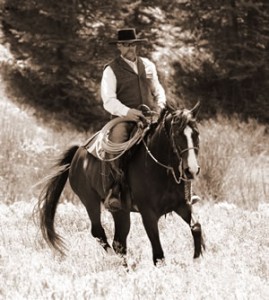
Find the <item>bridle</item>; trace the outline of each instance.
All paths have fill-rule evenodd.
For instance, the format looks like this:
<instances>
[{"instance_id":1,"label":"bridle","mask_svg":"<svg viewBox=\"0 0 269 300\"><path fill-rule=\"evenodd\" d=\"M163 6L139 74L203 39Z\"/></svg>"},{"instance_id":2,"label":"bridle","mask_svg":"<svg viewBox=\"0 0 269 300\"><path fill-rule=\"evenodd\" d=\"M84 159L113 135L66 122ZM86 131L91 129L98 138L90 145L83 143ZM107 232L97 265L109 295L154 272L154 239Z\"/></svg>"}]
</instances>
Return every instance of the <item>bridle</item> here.
<instances>
[{"instance_id":1,"label":"bridle","mask_svg":"<svg viewBox=\"0 0 269 300\"><path fill-rule=\"evenodd\" d=\"M183 153L193 149L198 151L199 149L199 147L188 147L182 150L175 142L175 132L174 127L175 121L175 117L172 118L171 124L170 133L168 133L166 125L165 118L167 114L167 112L164 118L163 123L165 133L169 141L172 142L172 148L174 152L180 161L181 159L182 161L182 155ZM181 125L181 128L178 130L182 130L184 126Z\"/></svg>"},{"instance_id":2,"label":"bridle","mask_svg":"<svg viewBox=\"0 0 269 300\"><path fill-rule=\"evenodd\" d=\"M166 119L169 113L170 112L166 111L163 117L162 124L162 128L164 128L165 135L171 145L171 147L173 151L177 157L179 161L179 167L180 165L179 172L179 177L177 177L174 169L172 166L164 164L159 161L155 157L151 152L144 139L143 138L143 143L146 150L149 156L159 165L165 168L172 173L172 175L176 183L179 184L183 181L191 181L191 179L184 178L184 174L182 160L182 154L192 149L199 151L199 147L188 147L182 150L176 143L175 140L175 131L174 127L175 121L175 116L172 116L172 117L170 129L169 132L166 125ZM179 126L183 128L183 125Z\"/></svg>"}]
</instances>

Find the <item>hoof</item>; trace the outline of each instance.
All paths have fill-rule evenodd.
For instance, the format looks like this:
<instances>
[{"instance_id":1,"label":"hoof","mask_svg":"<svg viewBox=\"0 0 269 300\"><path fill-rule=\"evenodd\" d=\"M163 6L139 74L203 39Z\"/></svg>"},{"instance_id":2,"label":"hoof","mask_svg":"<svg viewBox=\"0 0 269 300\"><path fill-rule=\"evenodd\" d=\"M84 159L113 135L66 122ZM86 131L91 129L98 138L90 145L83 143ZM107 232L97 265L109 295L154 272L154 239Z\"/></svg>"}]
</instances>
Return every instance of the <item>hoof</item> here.
<instances>
[{"instance_id":1,"label":"hoof","mask_svg":"<svg viewBox=\"0 0 269 300\"><path fill-rule=\"evenodd\" d=\"M195 223L192 227L191 225L191 230L196 233L199 232L201 232L201 225L199 223Z\"/></svg>"},{"instance_id":2,"label":"hoof","mask_svg":"<svg viewBox=\"0 0 269 300\"><path fill-rule=\"evenodd\" d=\"M110 256L114 256L115 254L114 250L110 247L109 246L106 250L107 254Z\"/></svg>"},{"instance_id":3,"label":"hoof","mask_svg":"<svg viewBox=\"0 0 269 300\"><path fill-rule=\"evenodd\" d=\"M191 205L193 205L201 201L201 198L199 196L195 195L191 197Z\"/></svg>"},{"instance_id":4,"label":"hoof","mask_svg":"<svg viewBox=\"0 0 269 300\"><path fill-rule=\"evenodd\" d=\"M166 263L165 258L161 258L163 259L158 259L155 264L155 266L160 268L166 266Z\"/></svg>"}]
</instances>

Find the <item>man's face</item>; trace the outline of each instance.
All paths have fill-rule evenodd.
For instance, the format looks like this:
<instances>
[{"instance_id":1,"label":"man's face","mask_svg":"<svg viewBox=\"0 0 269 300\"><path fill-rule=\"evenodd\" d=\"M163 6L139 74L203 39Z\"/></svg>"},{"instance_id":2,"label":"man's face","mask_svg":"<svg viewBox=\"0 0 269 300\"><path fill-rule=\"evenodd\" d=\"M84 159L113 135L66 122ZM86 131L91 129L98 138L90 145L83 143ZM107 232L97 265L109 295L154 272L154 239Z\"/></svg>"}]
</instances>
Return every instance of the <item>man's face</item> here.
<instances>
[{"instance_id":1,"label":"man's face","mask_svg":"<svg viewBox=\"0 0 269 300\"><path fill-rule=\"evenodd\" d=\"M120 51L122 56L132 61L136 60L136 44L134 43L117 43L117 46L119 50Z\"/></svg>"}]
</instances>

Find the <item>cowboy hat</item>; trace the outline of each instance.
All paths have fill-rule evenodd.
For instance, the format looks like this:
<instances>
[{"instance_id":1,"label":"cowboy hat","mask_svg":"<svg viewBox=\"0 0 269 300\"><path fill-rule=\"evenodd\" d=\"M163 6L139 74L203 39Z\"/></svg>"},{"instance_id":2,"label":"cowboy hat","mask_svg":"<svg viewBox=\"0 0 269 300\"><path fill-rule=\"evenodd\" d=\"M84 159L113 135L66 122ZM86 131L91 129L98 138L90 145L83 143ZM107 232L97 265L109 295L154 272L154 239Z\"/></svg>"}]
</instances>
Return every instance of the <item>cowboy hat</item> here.
<instances>
[{"instance_id":1,"label":"cowboy hat","mask_svg":"<svg viewBox=\"0 0 269 300\"><path fill-rule=\"evenodd\" d=\"M149 40L145 39L140 39L136 37L136 30L133 28L124 28L126 29L121 29L117 31L117 39L115 39L109 42L109 44L126 43L144 42L146 42Z\"/></svg>"}]
</instances>

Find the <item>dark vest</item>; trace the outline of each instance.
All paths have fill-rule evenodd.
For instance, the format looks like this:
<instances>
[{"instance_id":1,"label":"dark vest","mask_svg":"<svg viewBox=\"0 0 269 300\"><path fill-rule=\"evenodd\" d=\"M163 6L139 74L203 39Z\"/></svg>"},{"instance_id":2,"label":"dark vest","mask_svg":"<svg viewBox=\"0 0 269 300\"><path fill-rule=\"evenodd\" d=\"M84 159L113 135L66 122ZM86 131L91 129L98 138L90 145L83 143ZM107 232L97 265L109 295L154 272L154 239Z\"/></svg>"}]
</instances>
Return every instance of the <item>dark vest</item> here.
<instances>
[{"instance_id":1,"label":"dark vest","mask_svg":"<svg viewBox=\"0 0 269 300\"><path fill-rule=\"evenodd\" d=\"M131 108L137 108L140 104L144 104L148 106L152 109L154 109L156 105L154 103L153 98L150 87L150 79L147 79L144 65L141 59L142 58L138 58L138 75L120 56L113 61L109 65L112 69L116 77L117 83L116 91L117 97L122 103Z\"/></svg>"}]
</instances>

